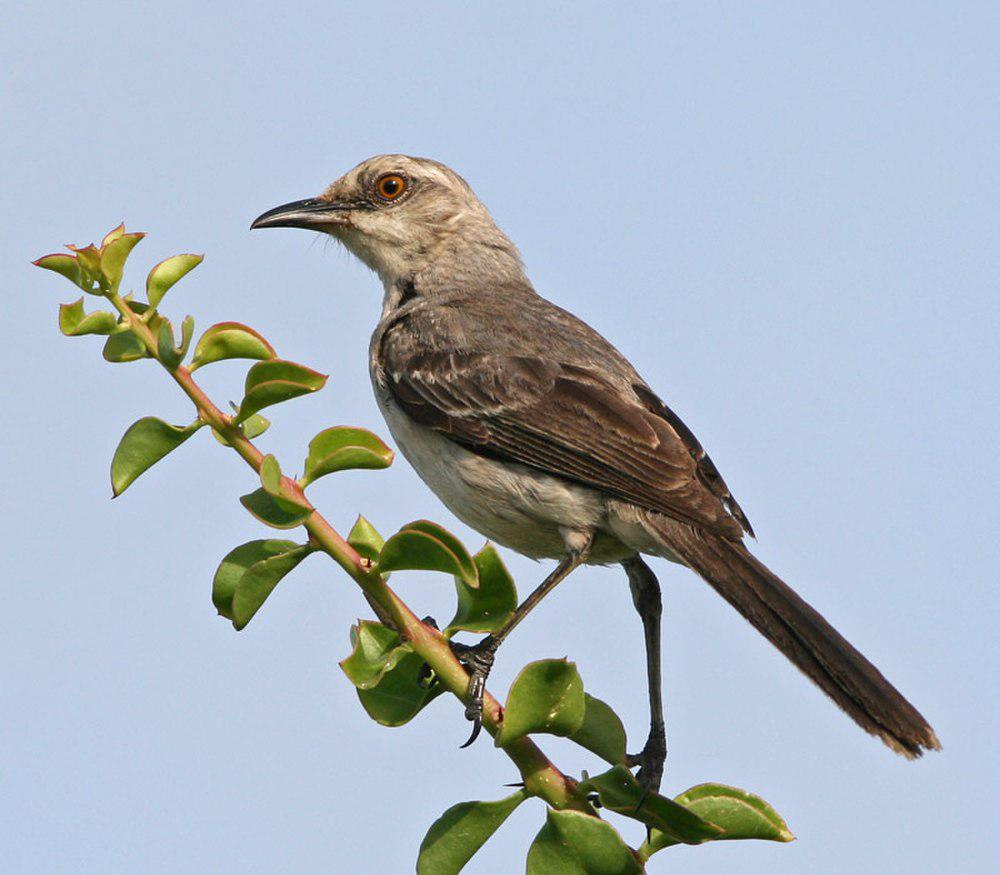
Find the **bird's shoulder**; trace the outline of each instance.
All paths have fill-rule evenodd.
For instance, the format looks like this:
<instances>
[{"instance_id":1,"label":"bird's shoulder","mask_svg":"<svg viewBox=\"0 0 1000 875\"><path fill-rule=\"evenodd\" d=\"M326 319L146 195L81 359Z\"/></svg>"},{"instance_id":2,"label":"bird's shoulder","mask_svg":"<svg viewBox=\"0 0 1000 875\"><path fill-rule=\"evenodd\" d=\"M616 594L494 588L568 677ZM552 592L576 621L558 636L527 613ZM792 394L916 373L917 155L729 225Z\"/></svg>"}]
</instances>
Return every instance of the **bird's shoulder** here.
<instances>
[{"instance_id":1,"label":"bird's shoulder","mask_svg":"<svg viewBox=\"0 0 1000 875\"><path fill-rule=\"evenodd\" d=\"M626 385L639 377L630 363L607 339L581 319L537 294L529 287L510 286L471 291L460 288L425 297L415 296L387 316L383 342L389 347L407 350L452 350L457 352L540 357L602 372L610 379Z\"/></svg>"}]
</instances>

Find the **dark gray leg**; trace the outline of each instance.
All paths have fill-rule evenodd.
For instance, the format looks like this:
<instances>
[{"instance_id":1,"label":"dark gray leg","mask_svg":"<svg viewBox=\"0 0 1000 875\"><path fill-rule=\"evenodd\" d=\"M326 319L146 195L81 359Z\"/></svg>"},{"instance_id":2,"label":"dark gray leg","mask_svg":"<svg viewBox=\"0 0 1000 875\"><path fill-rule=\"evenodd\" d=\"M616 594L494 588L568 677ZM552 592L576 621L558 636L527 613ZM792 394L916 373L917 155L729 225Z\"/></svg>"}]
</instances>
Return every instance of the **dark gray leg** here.
<instances>
[{"instance_id":1,"label":"dark gray leg","mask_svg":"<svg viewBox=\"0 0 1000 875\"><path fill-rule=\"evenodd\" d=\"M458 658L470 670L470 681L467 694L466 718L473 723L473 729L469 739L462 747L470 746L480 734L486 680L492 668L497 650L502 642L530 611L560 582L585 561L589 545L586 549L568 554L534 591L518 606L512 616L496 633L488 635L481 641L471 647L451 644Z\"/></svg>"},{"instance_id":2,"label":"dark gray leg","mask_svg":"<svg viewBox=\"0 0 1000 875\"><path fill-rule=\"evenodd\" d=\"M621 562L627 574L633 601L643 625L647 663L647 674L650 711L650 732L642 753L628 756L628 766L640 766L637 778L646 789L658 793L666 755L666 745L661 685L661 647L660 630L662 607L660 586L653 572L640 556L635 556Z\"/></svg>"}]
</instances>

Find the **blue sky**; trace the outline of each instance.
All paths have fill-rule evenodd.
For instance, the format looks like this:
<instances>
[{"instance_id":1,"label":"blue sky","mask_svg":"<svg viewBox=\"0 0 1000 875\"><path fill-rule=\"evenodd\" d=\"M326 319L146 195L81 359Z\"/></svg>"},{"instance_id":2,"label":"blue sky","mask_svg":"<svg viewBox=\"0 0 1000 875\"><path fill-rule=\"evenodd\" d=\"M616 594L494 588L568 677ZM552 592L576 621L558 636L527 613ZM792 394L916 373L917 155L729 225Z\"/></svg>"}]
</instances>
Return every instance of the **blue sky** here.
<instances>
[{"instance_id":1,"label":"blue sky","mask_svg":"<svg viewBox=\"0 0 1000 875\"><path fill-rule=\"evenodd\" d=\"M204 250L206 262L168 297L168 314L194 313L200 327L235 318L262 330L284 355L332 374L324 392L277 410L261 445L295 467L313 433L335 423L384 430L369 390L364 354L382 294L377 281L339 249L298 231L248 232L249 221L270 206L313 194L364 157L393 150L438 158L463 173L521 249L537 289L606 333L702 439L755 525L760 555L866 653L934 723L945 751L908 764L859 731L694 575L663 563L669 792L711 779L748 787L775 803L799 838L791 845L733 843L663 852L650 871L796 873L994 871L989 811L996 811L997 433L998 23L996 4L838 3L494 4L315 3L16 5L2 13L1 251L9 288L1 348L5 384L3 610L0 614L0 825L5 870L21 872L250 872L409 871L425 828L455 801L500 798L516 774L487 742L460 752L467 730L456 701L443 697L405 729L370 724L336 662L347 653L347 627L367 606L334 566L314 557L286 580L247 630L237 635L210 607L210 575L231 546L264 535L235 500L254 485L249 470L201 435L111 503L106 467L122 430L142 414L187 422L188 404L149 364L107 366L94 339L64 340L55 329L56 303L72 299L70 286L27 263L65 242L88 242L123 220L150 235L134 253L130 282L169 253ZM619 569L585 569L560 587L504 646L490 685L499 694L529 659L570 655L591 691L619 710L638 748L646 726L641 631ZM387 473L345 473L317 484L314 495L331 520L345 529L361 511L386 534L418 516L442 521L475 548L482 540L452 518L401 459ZM517 872L543 814L538 803L522 805L467 871ZM451 585L429 575L398 576L398 589L418 612L450 616ZM203 371L207 388L221 400L238 396L242 370L234 364ZM568 771L595 766L566 742L544 738L541 745ZM546 568L506 554L525 593Z\"/></svg>"}]
</instances>

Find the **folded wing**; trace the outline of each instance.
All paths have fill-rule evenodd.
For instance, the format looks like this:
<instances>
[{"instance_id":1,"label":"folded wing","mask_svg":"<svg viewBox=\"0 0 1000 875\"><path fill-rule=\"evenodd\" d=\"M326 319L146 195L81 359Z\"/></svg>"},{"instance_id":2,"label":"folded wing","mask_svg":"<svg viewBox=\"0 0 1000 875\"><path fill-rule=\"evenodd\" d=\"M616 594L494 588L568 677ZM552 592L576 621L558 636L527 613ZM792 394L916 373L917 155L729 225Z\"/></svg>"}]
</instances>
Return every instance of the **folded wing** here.
<instances>
[{"instance_id":1,"label":"folded wing","mask_svg":"<svg viewBox=\"0 0 1000 875\"><path fill-rule=\"evenodd\" d=\"M712 462L689 430L645 385L637 384L626 392L587 369L532 356L450 352L416 352L402 355L390 347L385 358L386 378L396 402L414 420L483 455L519 463L600 490L615 497L736 540L751 528Z\"/></svg>"}]
</instances>

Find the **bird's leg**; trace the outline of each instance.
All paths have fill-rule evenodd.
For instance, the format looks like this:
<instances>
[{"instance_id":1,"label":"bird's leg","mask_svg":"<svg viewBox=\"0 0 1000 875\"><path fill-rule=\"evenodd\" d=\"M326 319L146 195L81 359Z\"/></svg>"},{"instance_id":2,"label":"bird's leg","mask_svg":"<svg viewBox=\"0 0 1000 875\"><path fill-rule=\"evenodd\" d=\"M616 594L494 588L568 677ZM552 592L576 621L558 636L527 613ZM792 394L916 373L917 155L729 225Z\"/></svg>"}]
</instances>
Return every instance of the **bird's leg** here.
<instances>
[{"instance_id":1,"label":"bird's leg","mask_svg":"<svg viewBox=\"0 0 1000 875\"><path fill-rule=\"evenodd\" d=\"M473 729L469 739L462 747L470 746L479 735L481 728L484 695L486 682L493 665L497 649L509 634L534 607L560 582L585 561L590 544L588 539L585 548L571 551L529 596L517 607L509 620L496 632L487 636L475 645L470 646L453 643L452 648L460 662L469 670L470 678L467 694L466 718L473 723Z\"/></svg>"},{"instance_id":2,"label":"bird's leg","mask_svg":"<svg viewBox=\"0 0 1000 875\"><path fill-rule=\"evenodd\" d=\"M650 731L645 746L639 754L629 755L627 762L630 767L639 766L637 778L646 792L658 792L666 756L666 744L661 687L661 656L660 625L662 610L660 586L653 572L640 556L636 555L626 560L622 564L628 576L633 601L643 624L647 665L648 690L650 709Z\"/></svg>"}]
</instances>

